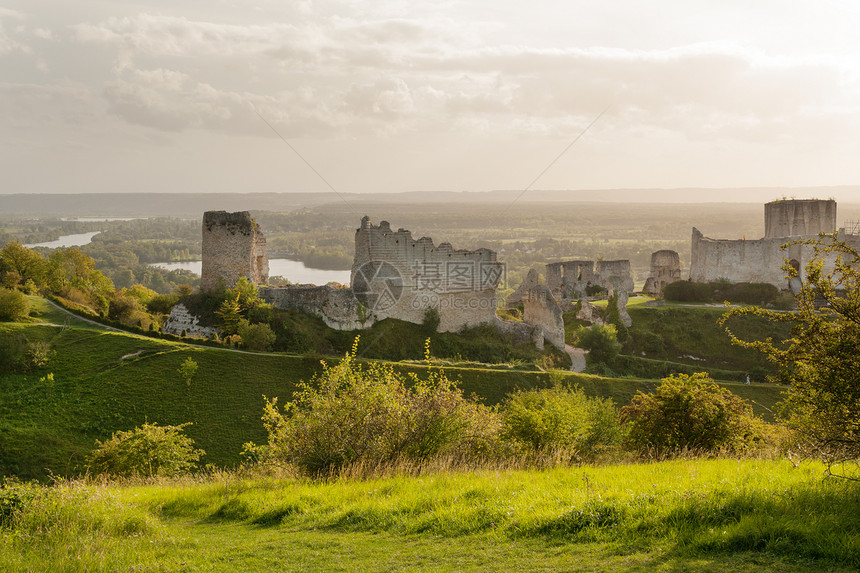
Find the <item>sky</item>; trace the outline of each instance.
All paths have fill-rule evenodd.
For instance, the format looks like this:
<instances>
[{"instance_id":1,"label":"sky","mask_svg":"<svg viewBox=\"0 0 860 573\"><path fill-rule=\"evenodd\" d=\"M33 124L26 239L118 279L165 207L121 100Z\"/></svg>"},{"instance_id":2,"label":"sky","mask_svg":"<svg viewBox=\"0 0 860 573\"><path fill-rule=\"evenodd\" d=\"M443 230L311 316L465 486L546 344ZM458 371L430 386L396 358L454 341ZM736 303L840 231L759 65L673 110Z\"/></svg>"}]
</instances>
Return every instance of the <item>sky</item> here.
<instances>
[{"instance_id":1,"label":"sky","mask_svg":"<svg viewBox=\"0 0 860 573\"><path fill-rule=\"evenodd\" d=\"M0 193L159 192L362 192L531 190L709 187L783 187L860 185L860 3L855 1L733 0L388 1L196 0L0 0ZM836 199L860 201L860 193L847 191Z\"/></svg>"}]
</instances>

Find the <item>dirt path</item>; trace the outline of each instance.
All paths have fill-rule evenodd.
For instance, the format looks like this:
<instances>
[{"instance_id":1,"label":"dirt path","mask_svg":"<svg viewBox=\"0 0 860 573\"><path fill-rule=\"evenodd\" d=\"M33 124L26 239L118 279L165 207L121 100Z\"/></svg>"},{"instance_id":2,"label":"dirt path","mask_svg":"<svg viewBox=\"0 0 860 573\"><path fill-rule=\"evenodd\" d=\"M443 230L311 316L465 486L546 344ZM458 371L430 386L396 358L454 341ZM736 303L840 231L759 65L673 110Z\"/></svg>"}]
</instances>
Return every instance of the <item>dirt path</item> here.
<instances>
[{"instance_id":1,"label":"dirt path","mask_svg":"<svg viewBox=\"0 0 860 573\"><path fill-rule=\"evenodd\" d=\"M566 344L565 345L565 351L571 358L572 363L570 370L574 372L583 372L586 367L586 361L585 357L588 351Z\"/></svg>"}]
</instances>

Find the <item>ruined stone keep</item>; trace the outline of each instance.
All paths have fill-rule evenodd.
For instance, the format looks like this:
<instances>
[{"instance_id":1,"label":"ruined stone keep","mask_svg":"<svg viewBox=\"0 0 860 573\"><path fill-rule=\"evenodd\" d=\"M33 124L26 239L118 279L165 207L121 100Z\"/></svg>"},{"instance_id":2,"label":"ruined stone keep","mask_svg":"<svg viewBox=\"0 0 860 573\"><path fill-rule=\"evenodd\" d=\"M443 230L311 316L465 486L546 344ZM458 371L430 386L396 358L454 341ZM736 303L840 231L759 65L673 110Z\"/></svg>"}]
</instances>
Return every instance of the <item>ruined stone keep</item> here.
<instances>
[{"instance_id":1,"label":"ruined stone keep","mask_svg":"<svg viewBox=\"0 0 860 573\"><path fill-rule=\"evenodd\" d=\"M220 287L232 288L240 277L245 277L254 284L265 284L268 280L269 265L266 250L266 240L256 221L245 211L230 213L223 211L208 211L204 213L202 227L202 253L201 290L212 290Z\"/></svg>"},{"instance_id":2,"label":"ruined stone keep","mask_svg":"<svg viewBox=\"0 0 860 573\"><path fill-rule=\"evenodd\" d=\"M681 280L680 258L678 252L671 250L660 250L652 253L650 267L650 275L647 279L643 288L643 292L653 294L659 294L667 285Z\"/></svg>"},{"instance_id":3,"label":"ruined stone keep","mask_svg":"<svg viewBox=\"0 0 860 573\"><path fill-rule=\"evenodd\" d=\"M758 282L771 284L781 289L790 288L783 267L786 260L797 269L805 268L812 255L812 247L804 245L790 245L784 250L782 246L794 240L813 238L820 233L833 233L836 229L836 202L832 200L813 200L782 200L768 203L764 206L765 224L765 237L757 240L738 240L714 239L706 237L696 228L692 228L690 279L695 282L707 282L725 279L731 282ZM860 237L841 234L841 238L853 246L860 246Z\"/></svg>"}]
</instances>

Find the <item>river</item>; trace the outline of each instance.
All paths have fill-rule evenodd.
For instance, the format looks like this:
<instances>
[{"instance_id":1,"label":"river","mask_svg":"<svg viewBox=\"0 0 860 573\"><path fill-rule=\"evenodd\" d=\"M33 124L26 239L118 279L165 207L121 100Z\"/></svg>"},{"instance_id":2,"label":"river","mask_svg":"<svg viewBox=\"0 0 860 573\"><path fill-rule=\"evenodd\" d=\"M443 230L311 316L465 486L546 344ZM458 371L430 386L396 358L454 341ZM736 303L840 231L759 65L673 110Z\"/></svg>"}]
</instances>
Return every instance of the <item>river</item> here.
<instances>
[{"instance_id":1,"label":"river","mask_svg":"<svg viewBox=\"0 0 860 573\"><path fill-rule=\"evenodd\" d=\"M269 259L269 276L282 276L295 284L309 284L324 285L330 282L337 282L343 284L350 284L350 270L328 270L306 267L303 262L287 259ZM186 261L184 262L158 263L151 263L154 266L168 270L185 269L201 275L202 261Z\"/></svg>"},{"instance_id":2,"label":"river","mask_svg":"<svg viewBox=\"0 0 860 573\"><path fill-rule=\"evenodd\" d=\"M95 232L91 232L61 236L60 236L58 240L40 243L23 245L24 247L31 248L35 247L56 248L64 248L82 246L90 243L93 237L101 232L97 231Z\"/></svg>"}]
</instances>

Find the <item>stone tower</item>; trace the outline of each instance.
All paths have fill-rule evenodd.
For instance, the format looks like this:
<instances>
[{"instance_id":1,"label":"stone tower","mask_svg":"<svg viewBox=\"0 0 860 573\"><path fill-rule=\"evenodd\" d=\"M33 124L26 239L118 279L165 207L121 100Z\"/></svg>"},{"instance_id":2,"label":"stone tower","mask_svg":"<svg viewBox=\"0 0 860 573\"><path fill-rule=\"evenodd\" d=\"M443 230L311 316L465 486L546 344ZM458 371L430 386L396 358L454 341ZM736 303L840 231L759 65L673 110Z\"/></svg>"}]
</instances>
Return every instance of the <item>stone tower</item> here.
<instances>
[{"instance_id":1,"label":"stone tower","mask_svg":"<svg viewBox=\"0 0 860 573\"><path fill-rule=\"evenodd\" d=\"M836 230L836 200L820 200L816 199L800 200L791 200L780 200L766 203L764 207L765 215L765 238L783 238L787 237L816 235L820 233L831 233Z\"/></svg>"},{"instance_id":2,"label":"stone tower","mask_svg":"<svg viewBox=\"0 0 860 573\"><path fill-rule=\"evenodd\" d=\"M208 291L222 286L228 288L235 286L237 280L242 276L247 277L253 284L265 284L268 280L269 267L266 251L266 240L256 221L245 211L230 213L223 211L208 211L204 213L202 228L202 255L201 290Z\"/></svg>"}]
</instances>

